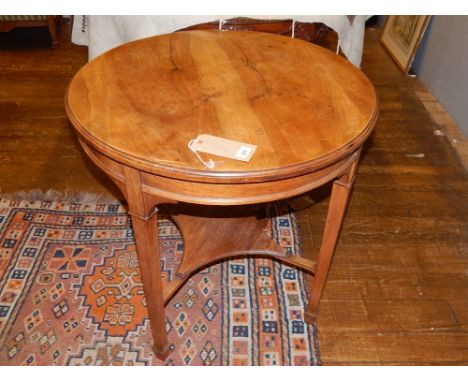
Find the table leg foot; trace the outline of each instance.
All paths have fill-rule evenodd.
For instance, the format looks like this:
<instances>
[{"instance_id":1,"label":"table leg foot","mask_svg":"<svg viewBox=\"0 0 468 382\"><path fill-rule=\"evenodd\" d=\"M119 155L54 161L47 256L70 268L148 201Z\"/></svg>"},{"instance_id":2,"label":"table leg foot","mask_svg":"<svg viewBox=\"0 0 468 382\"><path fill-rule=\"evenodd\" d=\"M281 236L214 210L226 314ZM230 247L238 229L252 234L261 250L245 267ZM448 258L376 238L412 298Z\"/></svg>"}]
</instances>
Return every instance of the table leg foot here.
<instances>
[{"instance_id":1,"label":"table leg foot","mask_svg":"<svg viewBox=\"0 0 468 382\"><path fill-rule=\"evenodd\" d=\"M317 322L318 311L306 311L304 314L304 318L305 322L311 325L312 325Z\"/></svg>"},{"instance_id":2,"label":"table leg foot","mask_svg":"<svg viewBox=\"0 0 468 382\"><path fill-rule=\"evenodd\" d=\"M155 355L159 360L164 361L166 360L171 351L170 346L170 344L166 344L163 348L160 348L155 345L153 347L153 351Z\"/></svg>"}]
</instances>

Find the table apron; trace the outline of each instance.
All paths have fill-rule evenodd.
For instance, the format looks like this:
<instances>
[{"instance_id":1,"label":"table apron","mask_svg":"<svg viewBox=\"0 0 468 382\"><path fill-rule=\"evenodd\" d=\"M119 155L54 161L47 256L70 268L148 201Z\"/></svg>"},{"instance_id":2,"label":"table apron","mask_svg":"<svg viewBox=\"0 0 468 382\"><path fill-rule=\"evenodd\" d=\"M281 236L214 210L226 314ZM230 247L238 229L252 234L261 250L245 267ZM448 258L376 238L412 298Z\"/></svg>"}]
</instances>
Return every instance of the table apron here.
<instances>
[{"instance_id":1,"label":"table apron","mask_svg":"<svg viewBox=\"0 0 468 382\"><path fill-rule=\"evenodd\" d=\"M206 205L240 205L255 204L285 199L305 193L339 177L346 172L353 163L359 158L359 149L343 159L329 166L316 171L293 177L270 181L232 184L199 182L168 177L141 171L142 189L143 193L149 196L155 196L158 200L162 199L167 200ZM117 185L126 197L124 168L128 167L100 153L82 140L80 141L84 149L93 162L105 172Z\"/></svg>"}]
</instances>

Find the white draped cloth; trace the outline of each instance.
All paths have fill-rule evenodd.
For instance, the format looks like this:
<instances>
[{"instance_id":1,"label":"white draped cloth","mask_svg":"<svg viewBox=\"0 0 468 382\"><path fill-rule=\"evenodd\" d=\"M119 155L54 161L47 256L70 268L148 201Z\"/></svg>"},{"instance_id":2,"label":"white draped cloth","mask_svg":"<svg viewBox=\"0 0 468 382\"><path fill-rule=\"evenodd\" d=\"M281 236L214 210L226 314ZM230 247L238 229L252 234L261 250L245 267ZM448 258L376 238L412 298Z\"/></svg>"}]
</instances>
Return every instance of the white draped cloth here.
<instances>
[{"instance_id":1,"label":"white draped cloth","mask_svg":"<svg viewBox=\"0 0 468 382\"><path fill-rule=\"evenodd\" d=\"M72 42L81 45L87 45L89 49L89 60L115 47L134 40L151 36L169 33L194 25L218 20L222 23L226 19L243 16L126 16L96 16L75 16L72 34ZM363 48L365 22L370 16L358 16L350 17L341 15L335 16L303 15L299 16L268 15L244 16L259 19L291 19L295 22L318 22L323 23L337 32L339 39L339 45L347 59L356 66L360 68Z\"/></svg>"}]
</instances>

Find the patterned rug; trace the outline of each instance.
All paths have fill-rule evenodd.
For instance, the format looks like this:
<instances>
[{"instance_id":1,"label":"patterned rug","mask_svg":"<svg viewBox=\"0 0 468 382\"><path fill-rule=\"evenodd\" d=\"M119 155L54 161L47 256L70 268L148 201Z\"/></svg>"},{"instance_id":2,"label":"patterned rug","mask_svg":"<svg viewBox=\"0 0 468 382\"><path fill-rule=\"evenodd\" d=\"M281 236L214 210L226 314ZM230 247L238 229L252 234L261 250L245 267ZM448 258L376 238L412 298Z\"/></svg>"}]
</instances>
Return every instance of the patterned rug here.
<instances>
[{"instance_id":1,"label":"patterned rug","mask_svg":"<svg viewBox=\"0 0 468 382\"><path fill-rule=\"evenodd\" d=\"M42 201L17 201L0 199L0 365L318 365L319 361L316 327L303 323L303 312L307 298L304 274L272 260L246 258L221 263L208 268L193 276L166 306L168 336L172 350L164 363L153 356L147 314L130 219L121 204L91 204ZM183 245L178 231L170 220L159 221L162 262L165 280L171 279L183 252ZM299 255L296 218L282 206L277 206L272 222L272 236L292 254Z\"/></svg>"}]
</instances>

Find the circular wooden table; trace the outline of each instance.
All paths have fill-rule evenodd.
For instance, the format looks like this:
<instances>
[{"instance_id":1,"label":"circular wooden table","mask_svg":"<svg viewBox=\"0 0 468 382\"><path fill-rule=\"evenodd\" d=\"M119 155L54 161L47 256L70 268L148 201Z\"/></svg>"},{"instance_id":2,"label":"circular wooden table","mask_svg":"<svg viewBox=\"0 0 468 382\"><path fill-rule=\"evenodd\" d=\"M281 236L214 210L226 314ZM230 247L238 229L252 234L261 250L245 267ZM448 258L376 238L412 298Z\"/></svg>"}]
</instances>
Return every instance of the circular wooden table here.
<instances>
[{"instance_id":1,"label":"circular wooden table","mask_svg":"<svg viewBox=\"0 0 468 382\"><path fill-rule=\"evenodd\" d=\"M164 305L184 282L200 267L225 258L242 255L269 256L315 274L310 286L311 296L304 318L309 322L314 321L339 234L362 146L375 124L378 108L375 92L367 77L344 59L322 48L303 41L275 35L242 31L187 31L143 39L120 46L98 57L83 67L71 81L66 96L66 109L86 153L118 186L127 200L132 220L156 354L163 359L169 352L165 324ZM330 181L334 182L321 246L316 263L298 256L290 257L269 237L267 229L269 221L255 205L287 198L307 192ZM184 255L175 277L166 288L162 287L157 226L157 212L162 210L170 212L183 235ZM214 169L207 168L188 147L188 143L200 134L207 134L256 145L257 149L249 163L200 153L204 160L213 159Z\"/></svg>"}]
</instances>

